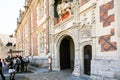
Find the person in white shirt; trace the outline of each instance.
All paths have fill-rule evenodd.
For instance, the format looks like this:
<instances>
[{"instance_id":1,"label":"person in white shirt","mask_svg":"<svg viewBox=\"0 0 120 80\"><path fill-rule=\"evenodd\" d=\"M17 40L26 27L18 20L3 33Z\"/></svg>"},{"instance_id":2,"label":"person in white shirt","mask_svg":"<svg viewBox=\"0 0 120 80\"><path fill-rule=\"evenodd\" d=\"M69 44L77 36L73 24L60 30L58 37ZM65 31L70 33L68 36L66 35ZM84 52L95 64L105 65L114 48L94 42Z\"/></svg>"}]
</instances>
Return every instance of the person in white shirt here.
<instances>
[{"instance_id":1,"label":"person in white shirt","mask_svg":"<svg viewBox=\"0 0 120 80\"><path fill-rule=\"evenodd\" d=\"M2 64L3 72L7 67L7 65L4 59L2 59Z\"/></svg>"}]
</instances>

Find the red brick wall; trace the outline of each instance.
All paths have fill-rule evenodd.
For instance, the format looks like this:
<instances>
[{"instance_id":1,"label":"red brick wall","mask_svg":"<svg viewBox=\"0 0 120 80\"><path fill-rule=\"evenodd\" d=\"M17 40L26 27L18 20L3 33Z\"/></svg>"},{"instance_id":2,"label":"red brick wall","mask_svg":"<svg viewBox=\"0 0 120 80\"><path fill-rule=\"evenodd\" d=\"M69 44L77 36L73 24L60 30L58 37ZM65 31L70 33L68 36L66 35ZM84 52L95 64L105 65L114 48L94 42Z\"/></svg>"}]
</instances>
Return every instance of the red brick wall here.
<instances>
[{"instance_id":1,"label":"red brick wall","mask_svg":"<svg viewBox=\"0 0 120 80\"><path fill-rule=\"evenodd\" d=\"M27 25L28 23L28 53L30 56L31 49L30 51L31 47L30 44L31 46L30 38L30 34L31 30L30 32L31 23L31 19L29 15L28 21ZM26 52L26 54L27 54L27 53Z\"/></svg>"},{"instance_id":2,"label":"red brick wall","mask_svg":"<svg viewBox=\"0 0 120 80\"><path fill-rule=\"evenodd\" d=\"M111 29L111 34L104 35L99 37L99 43L101 46L101 52L111 51L115 51L117 49L116 45L117 46L116 42L111 42L111 36L115 35L114 34L114 29Z\"/></svg>"},{"instance_id":3,"label":"red brick wall","mask_svg":"<svg viewBox=\"0 0 120 80\"><path fill-rule=\"evenodd\" d=\"M106 27L110 25L112 21L113 23L114 21L114 14L110 15L108 15L108 11L114 8L114 4L113 0L111 1L106 4L101 5L100 8L100 22L104 23L103 24L103 27Z\"/></svg>"},{"instance_id":4,"label":"red brick wall","mask_svg":"<svg viewBox=\"0 0 120 80\"><path fill-rule=\"evenodd\" d=\"M114 9L114 0L111 0L111 1L107 3L100 6L100 22L103 23L103 28L111 26L111 23L114 22L115 18L114 16L115 14L108 15L108 11L112 9ZM117 43L116 42L112 42L111 39L112 35L113 37L115 33L115 29L113 28L109 31L111 31L110 34L106 34L102 36L99 37L99 43L101 46L101 52L113 51L117 50Z\"/></svg>"},{"instance_id":5,"label":"red brick wall","mask_svg":"<svg viewBox=\"0 0 120 80\"><path fill-rule=\"evenodd\" d=\"M82 6L91 0L80 0L81 6Z\"/></svg>"},{"instance_id":6,"label":"red brick wall","mask_svg":"<svg viewBox=\"0 0 120 80\"><path fill-rule=\"evenodd\" d=\"M37 34L35 32L32 36L33 48L32 46L33 50L33 56L38 56L38 52L37 39Z\"/></svg>"},{"instance_id":7,"label":"red brick wall","mask_svg":"<svg viewBox=\"0 0 120 80\"><path fill-rule=\"evenodd\" d=\"M37 34L35 32L31 37L32 41L33 45L32 43L33 47L32 45L33 50L33 54L34 56L38 56L37 43ZM37 24L37 9L35 8L32 13L32 25L33 27L32 28L33 32L36 30L38 25Z\"/></svg>"},{"instance_id":8,"label":"red brick wall","mask_svg":"<svg viewBox=\"0 0 120 80\"><path fill-rule=\"evenodd\" d=\"M37 12L36 8L35 8L32 13L32 20L33 24L32 22L33 28L34 31L37 27Z\"/></svg>"}]
</instances>

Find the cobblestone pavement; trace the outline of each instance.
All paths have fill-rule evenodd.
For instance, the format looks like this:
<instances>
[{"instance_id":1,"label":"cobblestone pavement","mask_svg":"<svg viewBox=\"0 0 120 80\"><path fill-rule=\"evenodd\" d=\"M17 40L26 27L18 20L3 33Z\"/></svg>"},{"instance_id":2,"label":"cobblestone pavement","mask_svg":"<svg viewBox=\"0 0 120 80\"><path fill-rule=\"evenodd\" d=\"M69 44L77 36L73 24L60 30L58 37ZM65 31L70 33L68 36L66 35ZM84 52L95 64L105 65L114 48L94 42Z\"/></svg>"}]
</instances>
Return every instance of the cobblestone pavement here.
<instances>
[{"instance_id":1,"label":"cobblestone pavement","mask_svg":"<svg viewBox=\"0 0 120 80\"><path fill-rule=\"evenodd\" d=\"M71 75L72 73L70 69L66 70L63 70L59 72L54 71L50 72L46 69L39 69L35 71L34 72L34 73L29 72L27 73L22 72L24 73L17 73L15 77L15 80L91 80L87 77L76 77ZM9 74L5 74L6 80L9 80ZM0 76L0 80L3 80L1 78Z\"/></svg>"},{"instance_id":2,"label":"cobblestone pavement","mask_svg":"<svg viewBox=\"0 0 120 80\"><path fill-rule=\"evenodd\" d=\"M20 74L16 74L15 79L16 80L28 80L30 79L24 76L26 75ZM3 74L5 75L5 79L7 80L11 80L9 78L9 74ZM0 75L0 80L2 80L1 77Z\"/></svg>"},{"instance_id":3,"label":"cobblestone pavement","mask_svg":"<svg viewBox=\"0 0 120 80\"><path fill-rule=\"evenodd\" d=\"M15 78L15 80L30 80L26 77L25 76L26 74L30 74L34 72L28 71L26 72L22 72L16 73ZM4 75L6 79L7 80L11 80L9 78L8 69L7 69L3 71ZM0 80L2 80L1 77L0 75Z\"/></svg>"},{"instance_id":4,"label":"cobblestone pavement","mask_svg":"<svg viewBox=\"0 0 120 80\"><path fill-rule=\"evenodd\" d=\"M71 75L72 73L69 69L68 70L64 70L59 72L46 72L46 70L39 70L42 72L37 72L30 74L26 75L27 78L29 78L29 80L91 80L87 77L76 77Z\"/></svg>"}]
</instances>

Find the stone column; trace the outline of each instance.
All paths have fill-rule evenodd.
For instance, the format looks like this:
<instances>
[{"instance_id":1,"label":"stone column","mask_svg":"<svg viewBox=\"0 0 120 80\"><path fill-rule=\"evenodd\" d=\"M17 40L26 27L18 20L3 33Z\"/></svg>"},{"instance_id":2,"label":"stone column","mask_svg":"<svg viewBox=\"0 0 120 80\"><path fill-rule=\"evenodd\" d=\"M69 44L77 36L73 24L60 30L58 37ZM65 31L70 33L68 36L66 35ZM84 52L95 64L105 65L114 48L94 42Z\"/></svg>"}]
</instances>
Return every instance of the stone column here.
<instances>
[{"instance_id":1,"label":"stone column","mask_svg":"<svg viewBox=\"0 0 120 80\"><path fill-rule=\"evenodd\" d=\"M72 6L74 13L73 12L74 18L73 28L74 27L75 27L75 31L76 29L74 36L76 37L74 39L75 43L74 41L75 45L75 57L74 66L74 70L72 74L75 76L80 76L81 75L80 71L81 73L80 67L81 69L80 60L80 55L79 44L79 40L78 33L79 35L78 30L79 25L80 27L80 21L79 23L80 20L78 16L79 6L80 6L79 2L81 2L79 0L75 0Z\"/></svg>"},{"instance_id":2,"label":"stone column","mask_svg":"<svg viewBox=\"0 0 120 80\"><path fill-rule=\"evenodd\" d=\"M118 49L118 57L120 60L120 0L114 0L115 4L114 6L115 6L114 10L115 8L115 15L116 27L118 28L116 28L118 40L119 42L118 43L118 47L117 45Z\"/></svg>"},{"instance_id":3,"label":"stone column","mask_svg":"<svg viewBox=\"0 0 120 80\"><path fill-rule=\"evenodd\" d=\"M81 67L80 62L80 58L79 60L80 57L79 56L80 52L79 54L79 49L77 48L75 48L75 61L74 66L74 70L72 74L75 76L80 76L81 75L80 70L80 65Z\"/></svg>"},{"instance_id":4,"label":"stone column","mask_svg":"<svg viewBox=\"0 0 120 80\"><path fill-rule=\"evenodd\" d=\"M54 0L49 0L49 53L52 58L52 70L55 69L56 66L55 63L56 65L55 60L56 62L55 57L56 57L55 54L56 56L55 52L56 54L55 49L56 51L54 44L54 34L53 36L54 30L53 31L54 23Z\"/></svg>"},{"instance_id":5,"label":"stone column","mask_svg":"<svg viewBox=\"0 0 120 80\"><path fill-rule=\"evenodd\" d=\"M81 68L80 55L79 43L79 39L78 35L79 33L78 32L78 28L80 23L74 23L73 26L77 28L74 29L74 35L75 39L74 37L75 50L75 55L74 66L74 70L72 74L75 76L80 76L81 74Z\"/></svg>"},{"instance_id":6,"label":"stone column","mask_svg":"<svg viewBox=\"0 0 120 80\"><path fill-rule=\"evenodd\" d=\"M57 47L56 46L55 41L54 43L54 51L55 51L53 55L54 58L53 63L53 70L60 71L60 58L58 52L59 54L58 50L59 51Z\"/></svg>"},{"instance_id":7,"label":"stone column","mask_svg":"<svg viewBox=\"0 0 120 80\"><path fill-rule=\"evenodd\" d=\"M91 17L92 15L92 22L91 20L92 24L91 36L93 44L92 47L92 59L95 59L96 55L96 40L97 42L96 38L96 34L97 36L96 31L96 25L95 12L98 11L94 8L96 8L96 3L93 3L93 7Z\"/></svg>"}]
</instances>

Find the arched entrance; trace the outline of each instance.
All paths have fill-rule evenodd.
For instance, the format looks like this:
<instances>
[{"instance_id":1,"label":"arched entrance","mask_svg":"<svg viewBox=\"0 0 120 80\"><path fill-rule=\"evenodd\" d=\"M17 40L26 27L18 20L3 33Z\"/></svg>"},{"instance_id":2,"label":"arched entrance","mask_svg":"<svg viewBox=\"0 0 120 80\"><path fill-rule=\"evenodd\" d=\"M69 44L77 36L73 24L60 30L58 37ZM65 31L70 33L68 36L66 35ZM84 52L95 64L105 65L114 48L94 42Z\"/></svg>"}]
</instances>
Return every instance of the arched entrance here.
<instances>
[{"instance_id":1,"label":"arched entrance","mask_svg":"<svg viewBox=\"0 0 120 80\"><path fill-rule=\"evenodd\" d=\"M91 64L92 54L92 49L91 45L88 45L84 46L84 74L89 75L90 75L91 68Z\"/></svg>"},{"instance_id":2,"label":"arched entrance","mask_svg":"<svg viewBox=\"0 0 120 80\"><path fill-rule=\"evenodd\" d=\"M67 36L63 38L60 44L60 49L59 47L60 51L60 68L61 70L71 68L73 69L74 67L74 43L71 37L69 36Z\"/></svg>"}]
</instances>

